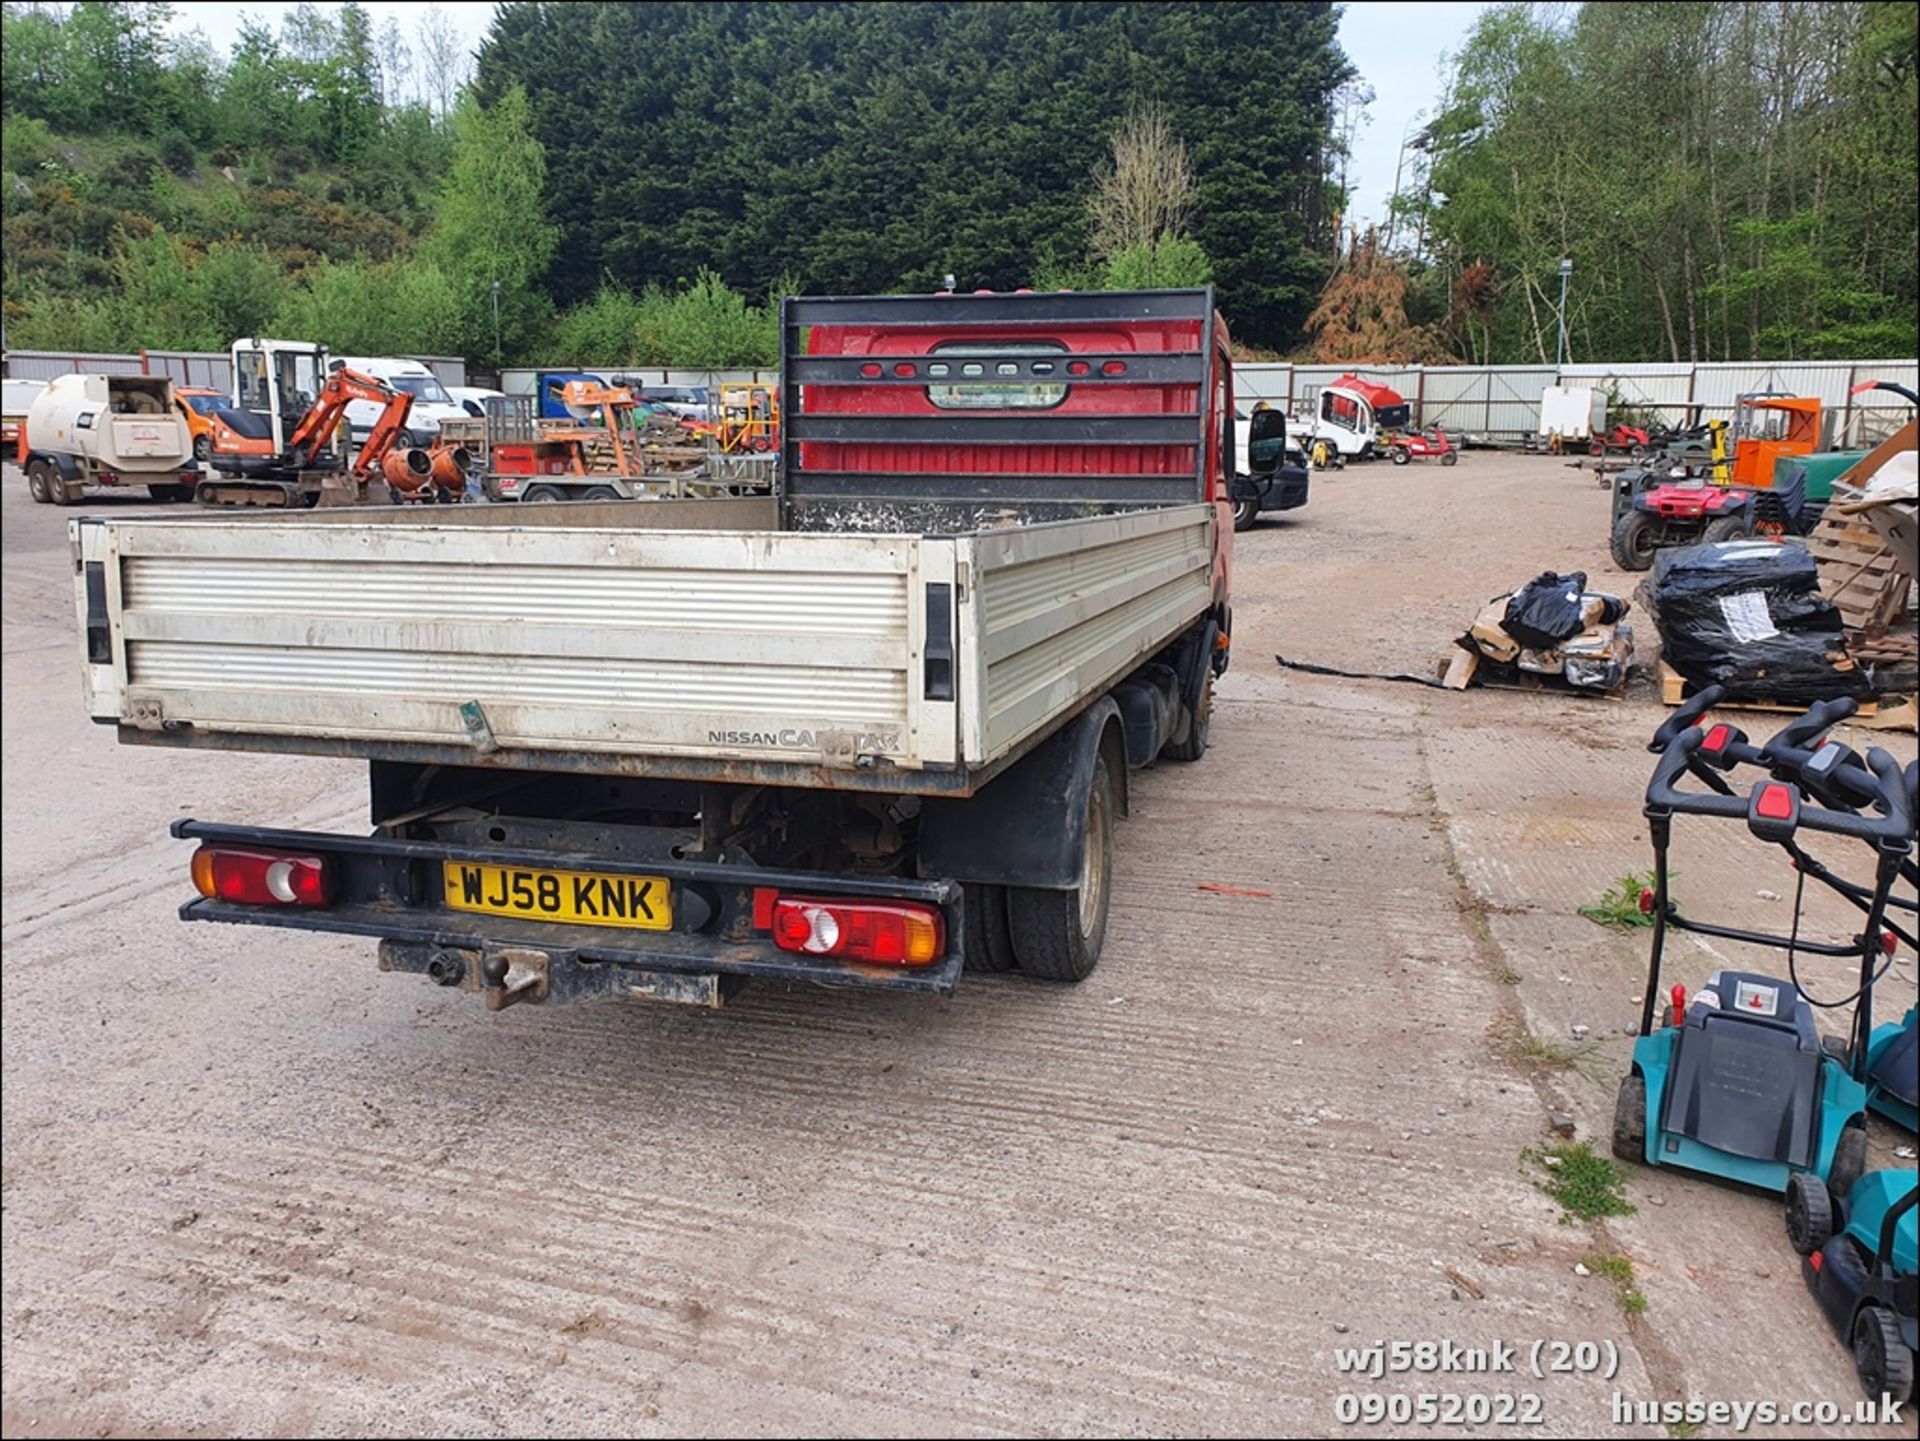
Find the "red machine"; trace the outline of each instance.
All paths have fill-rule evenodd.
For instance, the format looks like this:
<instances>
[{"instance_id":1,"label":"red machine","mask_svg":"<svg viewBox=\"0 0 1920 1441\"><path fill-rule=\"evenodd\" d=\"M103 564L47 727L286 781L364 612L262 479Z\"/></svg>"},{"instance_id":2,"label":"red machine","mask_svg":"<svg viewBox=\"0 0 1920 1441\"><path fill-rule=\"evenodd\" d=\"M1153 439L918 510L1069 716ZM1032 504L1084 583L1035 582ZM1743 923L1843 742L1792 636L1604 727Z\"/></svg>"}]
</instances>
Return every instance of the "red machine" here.
<instances>
[{"instance_id":1,"label":"red machine","mask_svg":"<svg viewBox=\"0 0 1920 1441\"><path fill-rule=\"evenodd\" d=\"M1415 458L1437 458L1442 466L1454 466L1458 459L1458 448L1452 443L1444 430L1436 426L1431 431L1397 435L1386 442L1389 455L1394 465L1405 465Z\"/></svg>"}]
</instances>

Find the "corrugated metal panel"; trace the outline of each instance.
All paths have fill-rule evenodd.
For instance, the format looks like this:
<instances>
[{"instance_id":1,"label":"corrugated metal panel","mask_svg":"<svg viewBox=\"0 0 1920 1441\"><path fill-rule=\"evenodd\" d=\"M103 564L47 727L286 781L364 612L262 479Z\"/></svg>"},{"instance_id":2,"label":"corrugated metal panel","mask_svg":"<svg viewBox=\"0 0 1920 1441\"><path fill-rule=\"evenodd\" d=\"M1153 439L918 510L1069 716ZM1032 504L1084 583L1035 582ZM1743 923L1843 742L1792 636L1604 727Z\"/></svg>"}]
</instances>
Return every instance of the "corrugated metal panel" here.
<instances>
[{"instance_id":1,"label":"corrugated metal panel","mask_svg":"<svg viewBox=\"0 0 1920 1441\"><path fill-rule=\"evenodd\" d=\"M464 358L440 356L416 356L404 357L415 360L431 369L444 386L465 386L467 382L467 364Z\"/></svg>"},{"instance_id":2,"label":"corrugated metal panel","mask_svg":"<svg viewBox=\"0 0 1920 1441\"><path fill-rule=\"evenodd\" d=\"M968 732L968 760L996 757L1118 678L1206 611L1211 595L1213 510L1207 506L1184 507L984 534L975 540L977 664L983 677L984 705Z\"/></svg>"},{"instance_id":3,"label":"corrugated metal panel","mask_svg":"<svg viewBox=\"0 0 1920 1441\"><path fill-rule=\"evenodd\" d=\"M922 544L914 538L488 528L335 524L253 519L219 524L142 519L111 524L121 563L109 567L125 717L134 701L158 701L168 718L216 731L449 743L465 736L459 705L476 699L503 748L618 750L820 763L827 731L858 735L860 751L914 765L910 593Z\"/></svg>"},{"instance_id":4,"label":"corrugated metal panel","mask_svg":"<svg viewBox=\"0 0 1920 1441\"><path fill-rule=\"evenodd\" d=\"M1294 391L1294 366L1286 363L1248 362L1234 366L1234 389L1237 408L1245 410L1262 400L1283 410L1290 410Z\"/></svg>"},{"instance_id":5,"label":"corrugated metal panel","mask_svg":"<svg viewBox=\"0 0 1920 1441\"><path fill-rule=\"evenodd\" d=\"M142 374L139 356L89 353L71 353L9 350L6 354L6 373L9 378L49 380L59 375L73 373L118 374Z\"/></svg>"},{"instance_id":6,"label":"corrugated metal panel","mask_svg":"<svg viewBox=\"0 0 1920 1441\"><path fill-rule=\"evenodd\" d=\"M1693 367L1684 363L1648 363L1623 365L1568 365L1561 368L1562 384L1587 385L1616 397L1621 407L1641 412L1651 419L1677 426L1686 423Z\"/></svg>"}]
</instances>

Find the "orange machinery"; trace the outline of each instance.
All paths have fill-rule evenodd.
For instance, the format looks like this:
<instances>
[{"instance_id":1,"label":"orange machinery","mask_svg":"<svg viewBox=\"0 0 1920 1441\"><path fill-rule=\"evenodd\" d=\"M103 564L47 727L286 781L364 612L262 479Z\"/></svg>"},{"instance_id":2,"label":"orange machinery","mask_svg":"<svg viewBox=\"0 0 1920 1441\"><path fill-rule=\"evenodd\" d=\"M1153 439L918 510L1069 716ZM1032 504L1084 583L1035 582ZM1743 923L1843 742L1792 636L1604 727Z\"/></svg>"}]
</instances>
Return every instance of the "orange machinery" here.
<instances>
[{"instance_id":1,"label":"orange machinery","mask_svg":"<svg viewBox=\"0 0 1920 1441\"><path fill-rule=\"evenodd\" d=\"M1822 439L1822 402L1816 398L1757 393L1738 396L1730 441L1732 452L1730 472L1716 473L1716 481L1767 490L1774 484L1775 462L1782 457L1811 454L1818 450Z\"/></svg>"},{"instance_id":2,"label":"orange machinery","mask_svg":"<svg viewBox=\"0 0 1920 1441\"><path fill-rule=\"evenodd\" d=\"M375 378L327 361L326 347L306 343L246 340L233 345L235 404L213 414L209 462L226 480L203 482L198 498L208 504L290 506L315 503L327 479L344 479L352 488L350 499L364 498L369 481L383 480L400 499L424 499L464 491L470 457L462 448L425 450L398 446L414 397ZM349 459L335 441L346 428L347 407L357 402L377 403L382 409L366 441Z\"/></svg>"}]
</instances>

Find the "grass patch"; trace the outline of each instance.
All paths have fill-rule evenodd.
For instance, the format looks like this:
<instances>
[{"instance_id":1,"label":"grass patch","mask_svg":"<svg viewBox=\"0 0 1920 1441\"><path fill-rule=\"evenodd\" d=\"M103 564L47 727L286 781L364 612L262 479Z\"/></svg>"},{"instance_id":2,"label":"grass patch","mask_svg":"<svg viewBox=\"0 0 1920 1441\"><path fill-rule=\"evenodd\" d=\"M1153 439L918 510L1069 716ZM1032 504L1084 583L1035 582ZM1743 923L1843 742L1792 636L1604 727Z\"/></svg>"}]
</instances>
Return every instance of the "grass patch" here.
<instances>
[{"instance_id":1,"label":"grass patch","mask_svg":"<svg viewBox=\"0 0 1920 1441\"><path fill-rule=\"evenodd\" d=\"M1650 872L1628 872L1618 878L1595 904L1578 907L1577 914L1607 928L1626 930L1652 926L1654 917L1640 910L1639 899L1642 890L1653 890L1654 878Z\"/></svg>"},{"instance_id":2,"label":"grass patch","mask_svg":"<svg viewBox=\"0 0 1920 1441\"><path fill-rule=\"evenodd\" d=\"M1635 1285L1636 1275L1633 1263L1625 1256L1602 1253L1595 1253L1584 1258L1584 1264L1595 1274L1609 1281L1614 1287L1617 1301L1622 1311L1629 1316L1639 1315L1647 1309L1647 1298Z\"/></svg>"},{"instance_id":3,"label":"grass patch","mask_svg":"<svg viewBox=\"0 0 1920 1441\"><path fill-rule=\"evenodd\" d=\"M1632 1214L1637 1210L1624 1196L1624 1180L1613 1160L1595 1153L1587 1142L1576 1142L1522 1150L1522 1160L1534 1173L1531 1178L1535 1186L1562 1206L1564 1224Z\"/></svg>"},{"instance_id":4,"label":"grass patch","mask_svg":"<svg viewBox=\"0 0 1920 1441\"><path fill-rule=\"evenodd\" d=\"M1681 1421L1668 1423L1665 1428L1669 1435L1673 1436L1678 1441L1687 1441L1700 1433L1702 1426L1701 1422Z\"/></svg>"}]
</instances>

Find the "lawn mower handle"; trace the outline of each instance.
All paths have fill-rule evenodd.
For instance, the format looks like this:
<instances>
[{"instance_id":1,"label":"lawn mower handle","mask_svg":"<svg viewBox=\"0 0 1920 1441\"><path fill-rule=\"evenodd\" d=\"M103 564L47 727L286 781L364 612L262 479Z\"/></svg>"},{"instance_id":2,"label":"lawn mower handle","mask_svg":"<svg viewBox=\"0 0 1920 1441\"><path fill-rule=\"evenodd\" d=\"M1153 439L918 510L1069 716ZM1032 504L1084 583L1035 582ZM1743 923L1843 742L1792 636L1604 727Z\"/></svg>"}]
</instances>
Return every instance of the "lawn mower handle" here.
<instances>
[{"instance_id":1,"label":"lawn mower handle","mask_svg":"<svg viewBox=\"0 0 1920 1441\"><path fill-rule=\"evenodd\" d=\"M1805 714L1786 725L1761 747L1762 754L1771 762L1782 748L1810 749L1814 740L1824 731L1833 725L1854 715L1858 708L1857 702L1848 696L1814 703Z\"/></svg>"},{"instance_id":2,"label":"lawn mower handle","mask_svg":"<svg viewBox=\"0 0 1920 1441\"><path fill-rule=\"evenodd\" d=\"M1878 781L1876 802L1886 813L1882 816L1850 814L1821 807L1802 807L1799 824L1805 828L1848 836L1884 845L1896 844L1903 850L1914 841L1914 823L1908 804L1906 780L1897 761L1884 749L1875 746L1867 753L1867 765Z\"/></svg>"},{"instance_id":3,"label":"lawn mower handle","mask_svg":"<svg viewBox=\"0 0 1920 1441\"><path fill-rule=\"evenodd\" d=\"M1878 746L1870 751L1866 763L1879 782L1875 787L1877 802L1887 813L1880 817L1847 813L1803 802L1797 824L1807 829L1843 835L1880 844L1908 845L1913 839L1913 822L1907 802L1907 783L1896 760ZM1676 813L1746 819L1749 814L1749 798L1735 794L1698 794L1679 791L1674 784L1688 769L1705 736L1696 728L1687 728L1674 737L1659 759L1645 795L1648 814ZM1757 785L1774 783L1762 780Z\"/></svg>"},{"instance_id":4,"label":"lawn mower handle","mask_svg":"<svg viewBox=\"0 0 1920 1441\"><path fill-rule=\"evenodd\" d=\"M1693 726L1715 705L1723 699L1726 693L1725 687L1717 684L1707 687L1678 707L1658 728L1648 746L1649 751L1658 754L1666 751L1675 737Z\"/></svg>"},{"instance_id":5,"label":"lawn mower handle","mask_svg":"<svg viewBox=\"0 0 1920 1441\"><path fill-rule=\"evenodd\" d=\"M1671 737L1661 755L1647 789L1645 803L1647 812L1676 812L1744 819L1748 811L1748 803L1745 797L1732 794L1699 795L1680 791L1673 784L1687 770L1704 737L1701 731L1690 725ZM1711 686L1709 692L1719 689Z\"/></svg>"}]
</instances>

